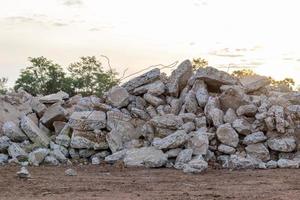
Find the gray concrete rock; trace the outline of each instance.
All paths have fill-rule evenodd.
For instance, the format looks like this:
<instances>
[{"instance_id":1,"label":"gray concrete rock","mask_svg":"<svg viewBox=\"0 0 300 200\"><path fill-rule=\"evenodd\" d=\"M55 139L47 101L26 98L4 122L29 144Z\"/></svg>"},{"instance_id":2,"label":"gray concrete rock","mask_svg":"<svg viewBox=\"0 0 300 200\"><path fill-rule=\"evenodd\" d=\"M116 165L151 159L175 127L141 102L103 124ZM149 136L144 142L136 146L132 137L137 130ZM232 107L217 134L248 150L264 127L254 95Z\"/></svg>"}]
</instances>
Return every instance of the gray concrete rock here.
<instances>
[{"instance_id":1,"label":"gray concrete rock","mask_svg":"<svg viewBox=\"0 0 300 200\"><path fill-rule=\"evenodd\" d=\"M207 121L205 116L201 116L203 117L198 117L194 118L194 123L195 121L196 128L206 128L207 126Z\"/></svg>"},{"instance_id":2,"label":"gray concrete rock","mask_svg":"<svg viewBox=\"0 0 300 200\"><path fill-rule=\"evenodd\" d=\"M230 169L253 169L258 165L257 161L250 157L244 157L237 155L230 155L229 161L228 164Z\"/></svg>"},{"instance_id":3,"label":"gray concrete rock","mask_svg":"<svg viewBox=\"0 0 300 200\"><path fill-rule=\"evenodd\" d=\"M269 151L264 144L260 143L256 143L258 144L252 144L248 145L245 149L248 155L252 157L263 161L267 161L270 160L270 155Z\"/></svg>"},{"instance_id":4,"label":"gray concrete rock","mask_svg":"<svg viewBox=\"0 0 300 200\"><path fill-rule=\"evenodd\" d=\"M157 147L159 149L170 149L179 147L185 144L189 138L189 137L185 131L183 130L178 130L172 134L162 139L159 139L152 142L153 146Z\"/></svg>"},{"instance_id":5,"label":"gray concrete rock","mask_svg":"<svg viewBox=\"0 0 300 200\"><path fill-rule=\"evenodd\" d=\"M240 118L242 119L236 119L232 124L232 126L239 134L244 135L249 135L251 132L251 124L244 119Z\"/></svg>"},{"instance_id":6,"label":"gray concrete rock","mask_svg":"<svg viewBox=\"0 0 300 200\"><path fill-rule=\"evenodd\" d=\"M11 141L16 142L22 142L27 139L27 137L17 125L12 121L8 121L4 123L2 128L4 135L6 135Z\"/></svg>"},{"instance_id":7,"label":"gray concrete rock","mask_svg":"<svg viewBox=\"0 0 300 200\"><path fill-rule=\"evenodd\" d=\"M39 101L38 97L34 97L33 99L32 97L29 103L29 104L34 112L40 117L42 117L46 110L47 110L47 106L43 104Z\"/></svg>"},{"instance_id":8,"label":"gray concrete rock","mask_svg":"<svg viewBox=\"0 0 300 200\"><path fill-rule=\"evenodd\" d=\"M250 117L256 116L255 115L258 109L257 106L256 106L252 104L247 104L249 105L243 105L238 108L236 112L238 116L243 116L241 115L245 116Z\"/></svg>"},{"instance_id":9,"label":"gray concrete rock","mask_svg":"<svg viewBox=\"0 0 300 200\"><path fill-rule=\"evenodd\" d=\"M181 130L184 130L188 133L195 130L195 124L192 122L188 122L184 124L183 124L181 128L183 129Z\"/></svg>"},{"instance_id":10,"label":"gray concrete rock","mask_svg":"<svg viewBox=\"0 0 300 200\"><path fill-rule=\"evenodd\" d=\"M55 166L59 165L59 161L53 156L48 156L50 155L46 156L43 162L45 165L54 166Z\"/></svg>"},{"instance_id":11,"label":"gray concrete rock","mask_svg":"<svg viewBox=\"0 0 300 200\"><path fill-rule=\"evenodd\" d=\"M219 71L218 69L211 67L204 67L206 68L201 68L197 70L195 75L195 79L199 79L204 81L207 85L209 89L216 91L223 85L238 85L240 84L238 79L223 71Z\"/></svg>"},{"instance_id":12,"label":"gray concrete rock","mask_svg":"<svg viewBox=\"0 0 300 200\"><path fill-rule=\"evenodd\" d=\"M204 132L199 130L199 131L192 132L189 134L189 138L186 145L188 149L192 149L193 151L193 155L206 155L209 147L209 142L207 134Z\"/></svg>"},{"instance_id":13,"label":"gray concrete rock","mask_svg":"<svg viewBox=\"0 0 300 200\"><path fill-rule=\"evenodd\" d=\"M229 123L219 126L216 133L218 140L224 144L225 144L232 147L237 147L237 146L239 142L239 137L235 130L233 129Z\"/></svg>"},{"instance_id":14,"label":"gray concrete rock","mask_svg":"<svg viewBox=\"0 0 300 200\"><path fill-rule=\"evenodd\" d=\"M73 134L71 138L70 147L76 149L108 149L108 145L109 145L106 139L105 135L97 135L93 132L89 131L82 131L74 130Z\"/></svg>"},{"instance_id":15,"label":"gray concrete rock","mask_svg":"<svg viewBox=\"0 0 300 200\"><path fill-rule=\"evenodd\" d=\"M97 129L102 129L106 127L106 115L104 112L100 111L84 111L82 112L75 112L70 116L69 123L70 127L74 128L72 129L80 130L89 131Z\"/></svg>"},{"instance_id":16,"label":"gray concrete rock","mask_svg":"<svg viewBox=\"0 0 300 200\"><path fill-rule=\"evenodd\" d=\"M267 140L267 145L268 143L269 148L275 151L284 152L292 152L296 147L296 142L294 137L287 137L289 136L285 137L271 138Z\"/></svg>"},{"instance_id":17,"label":"gray concrete rock","mask_svg":"<svg viewBox=\"0 0 300 200\"><path fill-rule=\"evenodd\" d=\"M153 125L154 127L165 128L174 130L178 129L183 125L183 121L181 117L171 114L167 114L162 116L157 116L152 119L151 119L149 123Z\"/></svg>"},{"instance_id":18,"label":"gray concrete rock","mask_svg":"<svg viewBox=\"0 0 300 200\"><path fill-rule=\"evenodd\" d=\"M4 154L0 154L0 166L3 165L5 165L8 161L8 155Z\"/></svg>"},{"instance_id":19,"label":"gray concrete rock","mask_svg":"<svg viewBox=\"0 0 300 200\"><path fill-rule=\"evenodd\" d=\"M177 148L175 149L171 149L164 153L169 157L167 158L176 158L182 150L181 148Z\"/></svg>"},{"instance_id":20,"label":"gray concrete rock","mask_svg":"<svg viewBox=\"0 0 300 200\"><path fill-rule=\"evenodd\" d=\"M9 138L7 136L4 136L0 137L0 152L6 152L6 151L10 145L10 143L11 143Z\"/></svg>"},{"instance_id":21,"label":"gray concrete rock","mask_svg":"<svg viewBox=\"0 0 300 200\"><path fill-rule=\"evenodd\" d=\"M125 148L124 150L118 151L106 157L105 158L105 162L112 164L120 160L123 160L126 154L127 150Z\"/></svg>"},{"instance_id":22,"label":"gray concrete rock","mask_svg":"<svg viewBox=\"0 0 300 200\"><path fill-rule=\"evenodd\" d=\"M66 147L66 148L69 147L71 140L71 138L67 135L62 134L58 135L55 139L56 144Z\"/></svg>"},{"instance_id":23,"label":"gray concrete rock","mask_svg":"<svg viewBox=\"0 0 300 200\"><path fill-rule=\"evenodd\" d=\"M183 172L186 173L201 173L205 171L208 167L208 163L201 157L203 156L197 156L191 160L191 161L187 163L189 164L184 165Z\"/></svg>"},{"instance_id":24,"label":"gray concrete rock","mask_svg":"<svg viewBox=\"0 0 300 200\"><path fill-rule=\"evenodd\" d=\"M226 111L227 110L230 108L232 108L234 110L238 109L240 106L249 104L251 102L249 97L243 92L245 91L238 86L235 87L233 86L225 89L222 93L219 98L222 110Z\"/></svg>"},{"instance_id":25,"label":"gray concrete rock","mask_svg":"<svg viewBox=\"0 0 300 200\"><path fill-rule=\"evenodd\" d=\"M263 132L256 132L251 134L246 136L243 141L243 144L247 145L252 144L254 144L266 141L267 139L267 138L264 134Z\"/></svg>"},{"instance_id":26,"label":"gray concrete rock","mask_svg":"<svg viewBox=\"0 0 300 200\"><path fill-rule=\"evenodd\" d=\"M189 162L190 161L191 161L193 153L193 150L191 149L184 149L180 151L176 159L175 163L174 168L179 169L183 169L185 164Z\"/></svg>"},{"instance_id":27,"label":"gray concrete rock","mask_svg":"<svg viewBox=\"0 0 300 200\"><path fill-rule=\"evenodd\" d=\"M125 107L129 104L129 95L128 91L124 88L119 86L114 86L108 91L107 100L108 103L113 106L116 107L120 108Z\"/></svg>"},{"instance_id":28,"label":"gray concrete rock","mask_svg":"<svg viewBox=\"0 0 300 200\"><path fill-rule=\"evenodd\" d=\"M227 110L223 118L225 123L232 123L238 118L235 112L232 108L231 108L227 109Z\"/></svg>"},{"instance_id":29,"label":"gray concrete rock","mask_svg":"<svg viewBox=\"0 0 300 200\"><path fill-rule=\"evenodd\" d=\"M194 84L192 89L195 93L198 104L200 107L204 108L208 100L209 96L207 89L207 87L203 80L196 80Z\"/></svg>"},{"instance_id":30,"label":"gray concrete rock","mask_svg":"<svg viewBox=\"0 0 300 200\"><path fill-rule=\"evenodd\" d=\"M132 92L134 89L146 84L150 83L160 78L160 69L156 68L155 68L139 76L134 78L127 82L122 85L122 87L126 89L128 92Z\"/></svg>"},{"instance_id":31,"label":"gray concrete rock","mask_svg":"<svg viewBox=\"0 0 300 200\"><path fill-rule=\"evenodd\" d=\"M177 68L177 69L172 72L170 76L166 86L170 95L173 96L177 97L182 89L185 87L188 81L192 75L193 73L192 67L192 63L188 60L184 60Z\"/></svg>"},{"instance_id":32,"label":"gray concrete rock","mask_svg":"<svg viewBox=\"0 0 300 200\"><path fill-rule=\"evenodd\" d=\"M27 160L28 156L28 154L18 145L20 144L15 143L11 143L9 147L8 148L8 153L11 158L16 159L19 161L23 161Z\"/></svg>"},{"instance_id":33,"label":"gray concrete rock","mask_svg":"<svg viewBox=\"0 0 300 200\"><path fill-rule=\"evenodd\" d=\"M234 154L236 151L236 149L230 146L222 144L221 143L218 147L218 151L223 153L226 154Z\"/></svg>"},{"instance_id":34,"label":"gray concrete rock","mask_svg":"<svg viewBox=\"0 0 300 200\"><path fill-rule=\"evenodd\" d=\"M210 117L212 120L213 124L215 127L219 127L220 125L224 124L224 123L223 119L224 115L223 111L217 108L215 108L211 110L210 113Z\"/></svg>"},{"instance_id":35,"label":"gray concrete rock","mask_svg":"<svg viewBox=\"0 0 300 200\"><path fill-rule=\"evenodd\" d=\"M60 91L54 94L52 94L45 96L42 97L38 100L42 103L49 104L53 104L59 102L63 100L65 100L69 98L69 95L66 93L62 91Z\"/></svg>"},{"instance_id":36,"label":"gray concrete rock","mask_svg":"<svg viewBox=\"0 0 300 200\"><path fill-rule=\"evenodd\" d=\"M55 150L51 150L49 154L49 155L54 157L55 158L61 163L66 163L68 160L64 154L58 149L53 149Z\"/></svg>"},{"instance_id":37,"label":"gray concrete rock","mask_svg":"<svg viewBox=\"0 0 300 200\"><path fill-rule=\"evenodd\" d=\"M269 78L265 76L256 75L252 75L250 76L246 76L240 79L241 84L242 84L246 91L248 93L256 91L264 87L269 85L270 84L270 80Z\"/></svg>"},{"instance_id":38,"label":"gray concrete rock","mask_svg":"<svg viewBox=\"0 0 300 200\"><path fill-rule=\"evenodd\" d=\"M158 150L153 147L141 147L143 148L135 149L131 149L127 151L123 161L124 161L125 166L130 167L134 167L143 166L153 168L157 167L161 167L165 165L167 163L168 159L166 154L165 154L160 150Z\"/></svg>"},{"instance_id":39,"label":"gray concrete rock","mask_svg":"<svg viewBox=\"0 0 300 200\"><path fill-rule=\"evenodd\" d=\"M136 95L141 95L147 93L151 94L155 96L157 96L161 95L165 92L166 88L164 84L161 80L157 80L156 82L150 83L146 85L141 86L135 89L134 88L133 94Z\"/></svg>"},{"instance_id":40,"label":"gray concrete rock","mask_svg":"<svg viewBox=\"0 0 300 200\"><path fill-rule=\"evenodd\" d=\"M49 145L50 141L50 139L44 131L40 129L37 125L33 123L31 119L30 120L27 116L23 116L20 123L21 125L21 127L24 132L32 142L33 142L37 145L40 145L46 147Z\"/></svg>"},{"instance_id":41,"label":"gray concrete rock","mask_svg":"<svg viewBox=\"0 0 300 200\"><path fill-rule=\"evenodd\" d=\"M277 162L279 168L299 168L299 162L297 161L286 159L279 159Z\"/></svg>"},{"instance_id":42,"label":"gray concrete rock","mask_svg":"<svg viewBox=\"0 0 300 200\"><path fill-rule=\"evenodd\" d=\"M40 122L44 124L47 128L54 129L53 124L56 121L65 121L66 119L67 112L66 111L61 105L57 104L54 104L48 108L45 112L43 116L40 120Z\"/></svg>"},{"instance_id":43,"label":"gray concrete rock","mask_svg":"<svg viewBox=\"0 0 300 200\"><path fill-rule=\"evenodd\" d=\"M50 152L49 149L43 148L39 148L35 150L30 153L29 152L28 159L29 164L36 166L38 166L43 162L45 158L49 153Z\"/></svg>"},{"instance_id":44,"label":"gray concrete rock","mask_svg":"<svg viewBox=\"0 0 300 200\"><path fill-rule=\"evenodd\" d=\"M195 93L194 91L190 90L188 94L185 96L184 103L185 110L189 113L197 113L198 109L198 104Z\"/></svg>"},{"instance_id":45,"label":"gray concrete rock","mask_svg":"<svg viewBox=\"0 0 300 200\"><path fill-rule=\"evenodd\" d=\"M133 139L137 139L140 137L141 133L137 131L133 124L131 122L132 118L129 116L120 112L116 111L111 111L107 112L107 128L111 131L106 135L106 139L108 143L109 147L113 153L117 151L122 150L125 143L132 140Z\"/></svg>"},{"instance_id":46,"label":"gray concrete rock","mask_svg":"<svg viewBox=\"0 0 300 200\"><path fill-rule=\"evenodd\" d=\"M145 100L150 104L155 107L160 106L158 105L163 105L165 103L164 100L151 94L147 93L143 95L144 100Z\"/></svg>"}]
</instances>

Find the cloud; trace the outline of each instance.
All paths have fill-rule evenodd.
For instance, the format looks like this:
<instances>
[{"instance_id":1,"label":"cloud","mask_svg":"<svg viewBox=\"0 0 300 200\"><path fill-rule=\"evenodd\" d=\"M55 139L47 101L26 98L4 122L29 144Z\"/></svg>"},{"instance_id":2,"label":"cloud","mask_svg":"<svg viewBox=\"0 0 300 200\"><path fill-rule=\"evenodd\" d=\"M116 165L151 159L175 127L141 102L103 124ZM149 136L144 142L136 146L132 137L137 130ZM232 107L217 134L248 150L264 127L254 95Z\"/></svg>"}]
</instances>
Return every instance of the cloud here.
<instances>
[{"instance_id":1,"label":"cloud","mask_svg":"<svg viewBox=\"0 0 300 200\"><path fill-rule=\"evenodd\" d=\"M216 50L209 53L211 55L223 57L243 57L244 55L240 53L245 52L245 49L235 49L231 50L228 48L223 48L225 49Z\"/></svg>"},{"instance_id":2,"label":"cloud","mask_svg":"<svg viewBox=\"0 0 300 200\"><path fill-rule=\"evenodd\" d=\"M63 5L68 6L79 6L83 4L84 3L80 0L64 0Z\"/></svg>"},{"instance_id":3,"label":"cloud","mask_svg":"<svg viewBox=\"0 0 300 200\"><path fill-rule=\"evenodd\" d=\"M13 16L4 18L4 19L8 25L14 25L12 24L21 25L29 25L46 26L61 27L68 26L68 24L66 23L64 23L59 20L49 19L47 16L43 15L33 15L32 17L22 16Z\"/></svg>"},{"instance_id":4,"label":"cloud","mask_svg":"<svg viewBox=\"0 0 300 200\"><path fill-rule=\"evenodd\" d=\"M53 22L52 25L57 27L61 27L68 26L68 24L66 23L57 22Z\"/></svg>"},{"instance_id":5,"label":"cloud","mask_svg":"<svg viewBox=\"0 0 300 200\"><path fill-rule=\"evenodd\" d=\"M113 29L115 27L111 25L104 25L99 27L90 28L89 31L94 32L102 31L107 30Z\"/></svg>"}]
</instances>

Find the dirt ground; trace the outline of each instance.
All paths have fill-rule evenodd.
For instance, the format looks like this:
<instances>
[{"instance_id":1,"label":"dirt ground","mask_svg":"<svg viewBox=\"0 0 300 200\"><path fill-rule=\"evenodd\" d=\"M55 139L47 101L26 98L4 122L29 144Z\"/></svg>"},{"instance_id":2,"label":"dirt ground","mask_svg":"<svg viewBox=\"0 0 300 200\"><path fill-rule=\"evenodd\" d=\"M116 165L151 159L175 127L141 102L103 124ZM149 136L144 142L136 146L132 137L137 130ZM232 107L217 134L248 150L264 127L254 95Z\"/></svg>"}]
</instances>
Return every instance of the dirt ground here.
<instances>
[{"instance_id":1,"label":"dirt ground","mask_svg":"<svg viewBox=\"0 0 300 200\"><path fill-rule=\"evenodd\" d=\"M73 200L92 200L97 199L114 200L118 199L127 200L143 199L150 200L162 199L167 200L175 199L179 200L200 199L206 199L226 200L231 199L244 200L253 199L276 200L296 200L300 199L300 170L294 169L258 170L237 171L219 170L208 170L205 174L193 175L185 174L181 171L170 169L148 169L140 168L122 169L105 166L78 166L73 168L77 170L78 175L74 177L68 177L64 175L64 171L69 167L29 167L32 178L28 180L21 180L16 177L16 172L20 168L15 166L0 167L0 200L7 200L17 199L28 200L58 200L62 199Z\"/></svg>"}]
</instances>

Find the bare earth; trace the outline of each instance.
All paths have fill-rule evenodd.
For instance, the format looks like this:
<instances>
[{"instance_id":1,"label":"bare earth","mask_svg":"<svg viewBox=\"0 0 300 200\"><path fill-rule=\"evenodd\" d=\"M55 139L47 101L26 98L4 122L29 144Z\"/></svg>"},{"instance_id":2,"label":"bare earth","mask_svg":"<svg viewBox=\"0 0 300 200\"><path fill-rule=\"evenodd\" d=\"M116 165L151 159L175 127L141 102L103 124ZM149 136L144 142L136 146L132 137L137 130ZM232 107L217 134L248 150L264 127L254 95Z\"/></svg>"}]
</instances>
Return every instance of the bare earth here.
<instances>
[{"instance_id":1,"label":"bare earth","mask_svg":"<svg viewBox=\"0 0 300 200\"><path fill-rule=\"evenodd\" d=\"M233 171L223 170L209 170L205 174L193 175L184 174L182 171L169 169L146 169L142 168L128 169L122 169L114 167L102 166L78 166L73 168L77 170L78 176L71 177L64 176L64 171L69 167L29 167L32 177L30 180L21 180L16 177L16 172L20 168L15 166L0 167L0 199L7 200L17 199L28 200L36 199L41 200L58 200L62 199L79 200L101 199L110 200L120 199L124 200L145 199L149 200L160 199L168 200L173 199L183 200L196 199L214 199L218 200L239 199L246 200L250 199L277 200L295 200L300 199L300 169L290 169Z\"/></svg>"}]
</instances>

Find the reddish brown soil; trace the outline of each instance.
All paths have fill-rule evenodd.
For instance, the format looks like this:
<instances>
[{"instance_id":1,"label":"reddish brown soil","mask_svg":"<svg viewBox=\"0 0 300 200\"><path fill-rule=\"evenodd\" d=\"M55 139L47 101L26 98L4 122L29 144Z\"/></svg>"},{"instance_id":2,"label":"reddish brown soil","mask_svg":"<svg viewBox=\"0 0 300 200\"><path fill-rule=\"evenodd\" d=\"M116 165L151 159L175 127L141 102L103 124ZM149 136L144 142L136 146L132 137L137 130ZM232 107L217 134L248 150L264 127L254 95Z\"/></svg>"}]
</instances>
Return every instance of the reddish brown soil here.
<instances>
[{"instance_id":1,"label":"reddish brown soil","mask_svg":"<svg viewBox=\"0 0 300 200\"><path fill-rule=\"evenodd\" d=\"M17 199L28 200L58 200L62 199L73 200L89 200L100 199L111 200L120 199L124 200L145 199L149 200L162 199L174 199L183 200L196 199L205 199L226 200L230 199L243 200L253 199L274 200L296 200L300 199L300 170L295 169L257 170L238 171L218 170L208 170L206 173L197 175L189 175L177 170L165 169L119 169L114 167L96 166L81 166L73 167L77 170L78 176L72 177L65 176L64 171L69 167L43 167L29 168L32 178L28 180L21 180L16 177L16 172L20 167L5 166L0 168L0 199L7 200Z\"/></svg>"}]
</instances>

